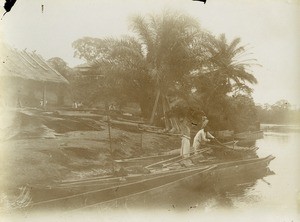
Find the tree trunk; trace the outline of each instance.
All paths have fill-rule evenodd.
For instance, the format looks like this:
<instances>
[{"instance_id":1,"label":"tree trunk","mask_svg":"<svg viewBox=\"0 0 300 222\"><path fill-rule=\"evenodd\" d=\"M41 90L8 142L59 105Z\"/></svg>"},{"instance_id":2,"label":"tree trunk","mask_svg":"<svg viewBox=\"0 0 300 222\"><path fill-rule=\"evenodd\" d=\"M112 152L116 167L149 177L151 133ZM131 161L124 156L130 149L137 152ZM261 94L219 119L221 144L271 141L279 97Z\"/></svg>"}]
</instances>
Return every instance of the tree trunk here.
<instances>
[{"instance_id":1,"label":"tree trunk","mask_svg":"<svg viewBox=\"0 0 300 222\"><path fill-rule=\"evenodd\" d=\"M150 112L151 108L150 106L151 102L149 100L148 102L144 100L141 100L139 103L140 108L141 110L141 114L143 118L148 120L149 119L151 114Z\"/></svg>"},{"instance_id":2,"label":"tree trunk","mask_svg":"<svg viewBox=\"0 0 300 222\"><path fill-rule=\"evenodd\" d=\"M161 98L162 100L162 106L164 118L165 126L167 130L170 130L172 127L172 123L168 117L167 118L166 114L170 109L168 107L167 97L166 96L162 94Z\"/></svg>"},{"instance_id":3,"label":"tree trunk","mask_svg":"<svg viewBox=\"0 0 300 222\"><path fill-rule=\"evenodd\" d=\"M171 124L173 129L179 132L180 130L180 128L178 124L177 118L173 117L171 117L170 120ZM167 95L165 98L168 111L169 110L171 109L169 101L167 97Z\"/></svg>"},{"instance_id":4,"label":"tree trunk","mask_svg":"<svg viewBox=\"0 0 300 222\"><path fill-rule=\"evenodd\" d=\"M160 95L160 89L158 89L156 96L155 102L153 108L150 120L150 125L152 125L154 120L155 115L157 108L158 103Z\"/></svg>"}]
</instances>

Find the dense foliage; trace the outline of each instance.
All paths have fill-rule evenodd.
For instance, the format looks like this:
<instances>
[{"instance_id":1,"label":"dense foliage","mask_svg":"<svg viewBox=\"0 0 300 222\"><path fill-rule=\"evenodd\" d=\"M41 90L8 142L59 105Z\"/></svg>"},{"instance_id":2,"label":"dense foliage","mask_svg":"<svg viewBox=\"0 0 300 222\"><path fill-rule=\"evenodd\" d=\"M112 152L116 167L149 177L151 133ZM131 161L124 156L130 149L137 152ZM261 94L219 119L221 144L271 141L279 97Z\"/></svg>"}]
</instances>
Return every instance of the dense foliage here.
<instances>
[{"instance_id":1,"label":"dense foliage","mask_svg":"<svg viewBox=\"0 0 300 222\"><path fill-rule=\"evenodd\" d=\"M300 122L300 110L294 109L292 109L291 104L286 100L280 100L275 103L276 104L270 105L271 104L266 104L259 106L256 107L258 117L259 121L263 123L278 124L299 124Z\"/></svg>"},{"instance_id":2,"label":"dense foliage","mask_svg":"<svg viewBox=\"0 0 300 222\"><path fill-rule=\"evenodd\" d=\"M135 102L140 105L142 116L151 122L155 119L161 119L176 109L182 115L194 118L202 110L211 120L213 129L232 129L239 131L248 129L250 123L256 120L254 103L251 97L252 90L249 84L255 84L257 81L249 69L254 60L245 59L246 48L240 45L240 39L238 38L229 43L224 34L217 37L208 32L201 29L198 21L184 14L176 12L165 11L160 15L136 16L131 18L130 28L134 35L118 38L106 38L102 39L86 37L74 41L72 45L75 50L75 56L82 58L91 66L91 71L102 76L90 96L101 98L103 94L107 100Z\"/></svg>"}]
</instances>

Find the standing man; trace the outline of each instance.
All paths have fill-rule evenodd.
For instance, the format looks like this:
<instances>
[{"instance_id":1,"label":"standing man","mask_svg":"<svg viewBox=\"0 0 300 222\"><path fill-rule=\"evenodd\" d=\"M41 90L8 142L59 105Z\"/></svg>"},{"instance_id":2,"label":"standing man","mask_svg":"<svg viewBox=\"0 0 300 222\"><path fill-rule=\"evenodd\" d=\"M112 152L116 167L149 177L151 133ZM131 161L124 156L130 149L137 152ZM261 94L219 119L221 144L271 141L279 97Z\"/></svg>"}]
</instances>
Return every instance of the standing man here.
<instances>
[{"instance_id":1,"label":"standing man","mask_svg":"<svg viewBox=\"0 0 300 222\"><path fill-rule=\"evenodd\" d=\"M181 153L180 151L181 156L185 158L190 156L190 138L191 140L190 133L190 129L188 125L188 122L186 117L183 117L179 119L180 121L179 128L180 126L181 134L181 140L182 138L181 147Z\"/></svg>"},{"instance_id":2,"label":"standing man","mask_svg":"<svg viewBox=\"0 0 300 222\"><path fill-rule=\"evenodd\" d=\"M209 121L205 116L203 119L202 127L197 133L194 138L193 143L193 151L196 153L200 150L201 146L201 145L205 144L205 143L210 141L210 139L215 139L215 137L211 135L207 130L206 132L206 127Z\"/></svg>"}]
</instances>

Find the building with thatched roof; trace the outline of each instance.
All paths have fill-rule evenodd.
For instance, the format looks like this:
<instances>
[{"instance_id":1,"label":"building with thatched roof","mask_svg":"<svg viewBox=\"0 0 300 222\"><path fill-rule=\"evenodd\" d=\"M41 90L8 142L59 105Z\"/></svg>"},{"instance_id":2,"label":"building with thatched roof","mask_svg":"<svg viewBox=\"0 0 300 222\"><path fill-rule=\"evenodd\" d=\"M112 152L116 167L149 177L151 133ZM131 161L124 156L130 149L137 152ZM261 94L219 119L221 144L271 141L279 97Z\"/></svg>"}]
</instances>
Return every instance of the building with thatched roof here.
<instances>
[{"instance_id":1,"label":"building with thatched roof","mask_svg":"<svg viewBox=\"0 0 300 222\"><path fill-rule=\"evenodd\" d=\"M64 93L61 89L68 85L68 81L59 73L54 69L39 55L34 52L28 52L25 50L22 51L14 49L0 42L0 83L1 85L0 94L2 102L0 103L10 106L22 105L23 106L39 106L41 100L43 105L45 105L47 100L48 105L56 105L59 101L59 93Z\"/></svg>"}]
</instances>

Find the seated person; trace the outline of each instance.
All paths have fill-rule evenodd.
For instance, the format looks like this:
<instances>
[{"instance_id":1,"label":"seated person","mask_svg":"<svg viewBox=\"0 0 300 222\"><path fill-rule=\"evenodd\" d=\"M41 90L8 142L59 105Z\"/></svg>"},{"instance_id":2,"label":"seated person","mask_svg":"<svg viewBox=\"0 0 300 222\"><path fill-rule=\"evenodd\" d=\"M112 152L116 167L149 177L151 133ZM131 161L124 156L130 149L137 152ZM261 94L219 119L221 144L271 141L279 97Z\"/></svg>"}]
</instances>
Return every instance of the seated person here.
<instances>
[{"instance_id":1,"label":"seated person","mask_svg":"<svg viewBox=\"0 0 300 222\"><path fill-rule=\"evenodd\" d=\"M200 150L201 146L201 145L205 144L205 143L210 141L210 139L215 139L215 137L210 134L210 133L206 131L206 127L208 122L208 119L205 119L200 130L197 133L194 138L193 143L193 149L195 153Z\"/></svg>"}]
</instances>

